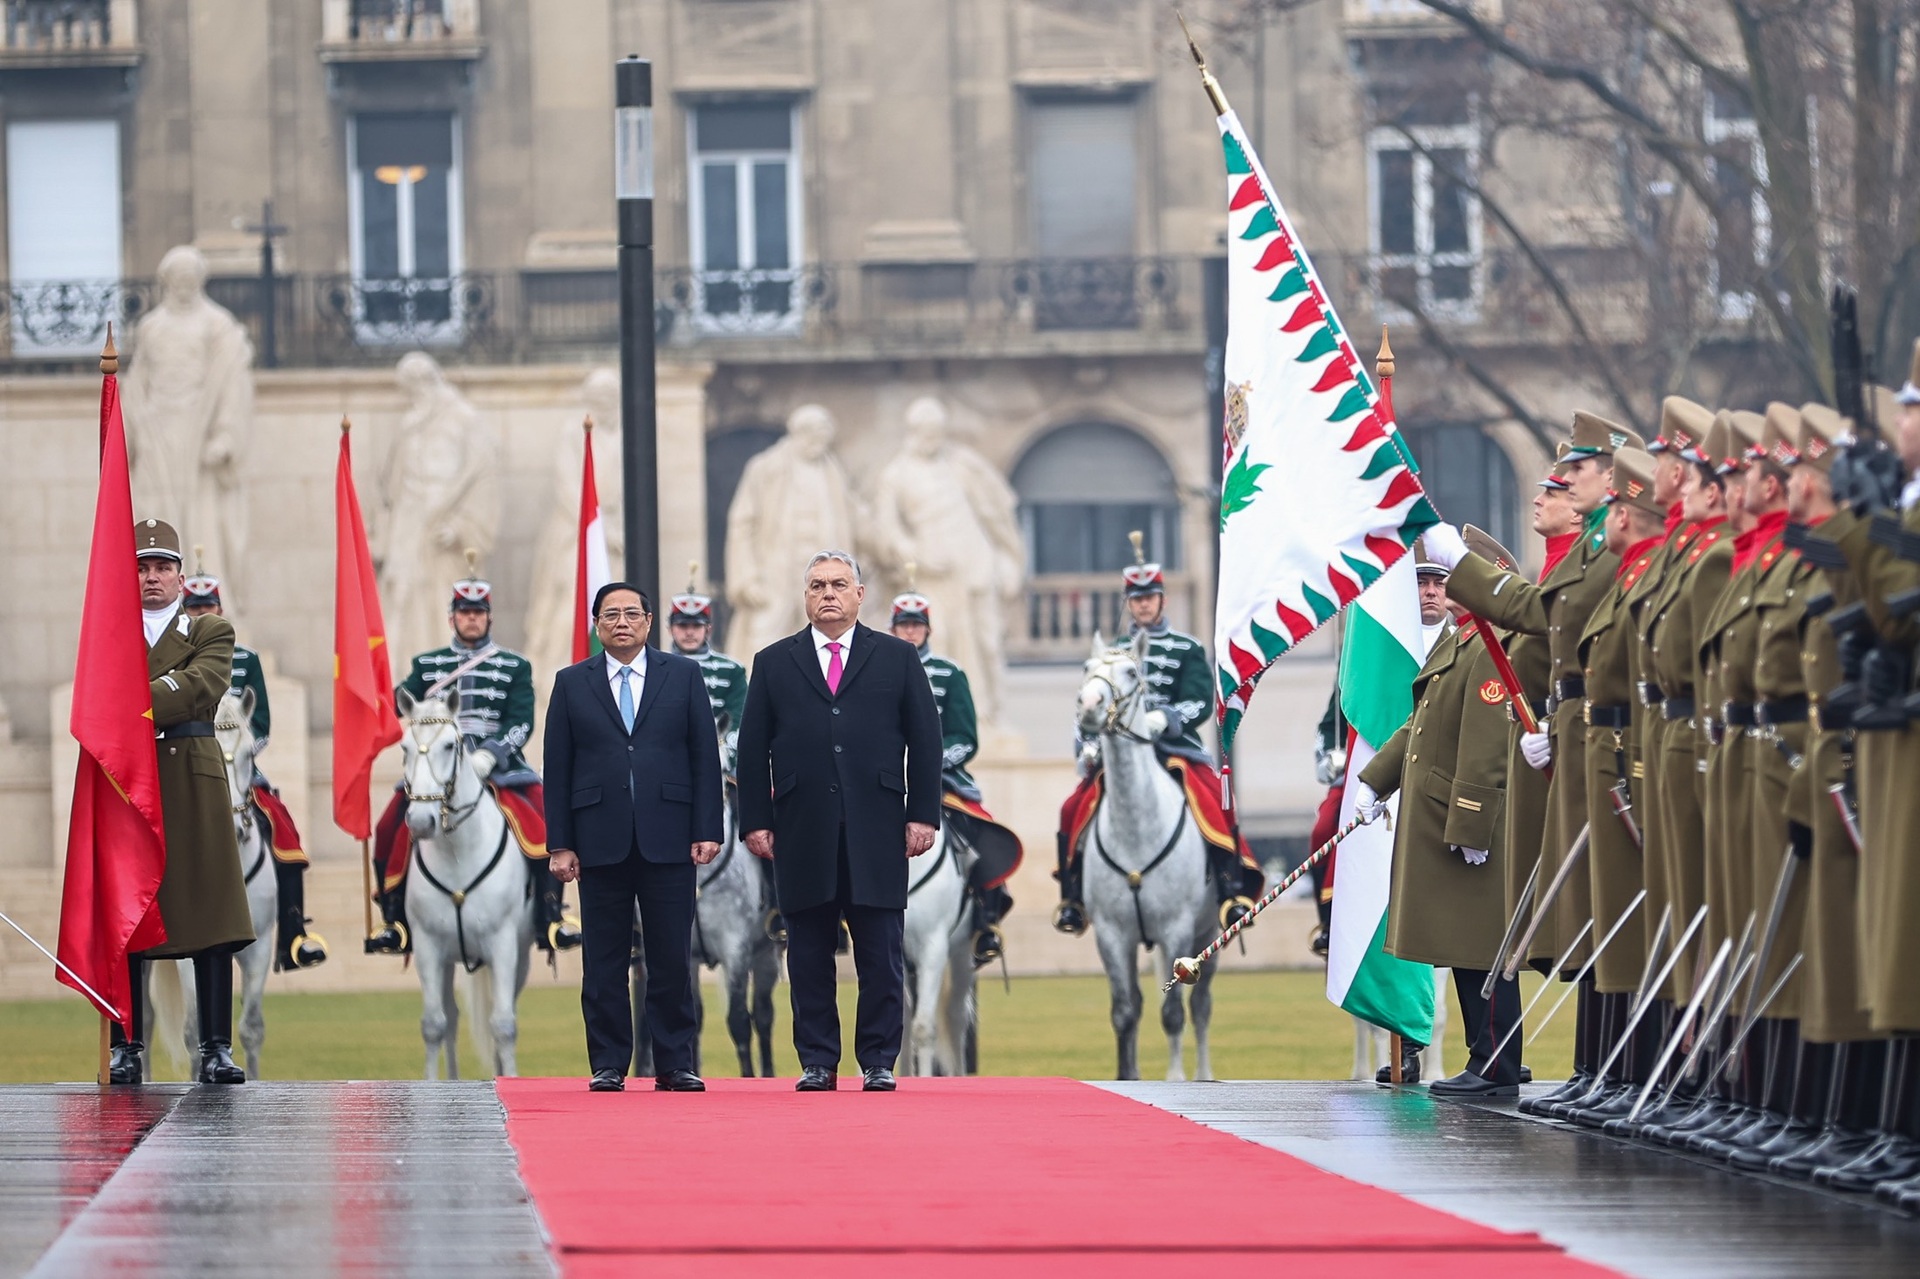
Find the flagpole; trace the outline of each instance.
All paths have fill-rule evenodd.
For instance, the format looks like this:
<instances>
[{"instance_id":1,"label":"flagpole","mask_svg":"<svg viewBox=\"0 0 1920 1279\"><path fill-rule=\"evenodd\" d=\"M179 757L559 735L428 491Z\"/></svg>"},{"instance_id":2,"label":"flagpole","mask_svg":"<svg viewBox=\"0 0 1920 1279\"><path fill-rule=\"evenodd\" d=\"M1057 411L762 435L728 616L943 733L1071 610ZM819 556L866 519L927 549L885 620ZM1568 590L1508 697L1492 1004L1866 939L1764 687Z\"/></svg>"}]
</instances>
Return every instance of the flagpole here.
<instances>
[{"instance_id":1,"label":"flagpole","mask_svg":"<svg viewBox=\"0 0 1920 1279\"><path fill-rule=\"evenodd\" d=\"M363 938L371 938L373 934L372 923L372 899L373 893L371 841L363 837L360 841L362 854L361 865L363 880Z\"/></svg>"}]
</instances>

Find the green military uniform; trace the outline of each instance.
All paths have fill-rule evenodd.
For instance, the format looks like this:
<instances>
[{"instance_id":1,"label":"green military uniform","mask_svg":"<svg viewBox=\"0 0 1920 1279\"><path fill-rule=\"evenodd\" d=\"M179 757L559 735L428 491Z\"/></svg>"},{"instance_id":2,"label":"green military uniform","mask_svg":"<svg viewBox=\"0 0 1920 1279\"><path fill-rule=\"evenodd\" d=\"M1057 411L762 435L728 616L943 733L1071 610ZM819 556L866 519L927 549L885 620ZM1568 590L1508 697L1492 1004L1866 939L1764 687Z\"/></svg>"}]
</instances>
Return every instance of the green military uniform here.
<instances>
[{"instance_id":1,"label":"green military uniform","mask_svg":"<svg viewBox=\"0 0 1920 1279\"><path fill-rule=\"evenodd\" d=\"M975 706L966 674L949 659L933 654L929 648L922 647L921 661L932 688L941 722L943 780L950 789L978 798L978 788L965 766L978 751L977 720Z\"/></svg>"},{"instance_id":2,"label":"green military uniform","mask_svg":"<svg viewBox=\"0 0 1920 1279\"><path fill-rule=\"evenodd\" d=\"M533 666L528 658L487 641L471 646L456 641L447 646L416 655L398 687L416 701L426 698L429 690L487 649L487 655L441 691L459 690L458 727L470 744L491 752L498 762L490 780L501 785L515 785L514 779L524 775L527 781L536 780L522 752L533 733L534 705Z\"/></svg>"},{"instance_id":3,"label":"green military uniform","mask_svg":"<svg viewBox=\"0 0 1920 1279\"><path fill-rule=\"evenodd\" d=\"M272 716L262 661L254 650L235 644L231 690L238 694L251 690L254 696L254 707L250 720L250 728L258 749L264 748L270 736Z\"/></svg>"},{"instance_id":4,"label":"green military uniform","mask_svg":"<svg viewBox=\"0 0 1920 1279\"><path fill-rule=\"evenodd\" d=\"M1201 641L1172 629L1164 618L1153 627L1134 629L1133 635L1145 630L1147 649L1142 672L1146 687L1143 697L1144 709L1164 712L1168 726L1156 744L1163 752L1211 764L1209 755L1198 733L1211 707L1211 662ZM1097 738L1079 736L1078 743L1083 752Z\"/></svg>"},{"instance_id":5,"label":"green military uniform","mask_svg":"<svg viewBox=\"0 0 1920 1279\"><path fill-rule=\"evenodd\" d=\"M735 771L738 729L745 706L748 674L742 664L705 644L698 649L684 653L699 665L714 716L729 776Z\"/></svg>"}]
</instances>

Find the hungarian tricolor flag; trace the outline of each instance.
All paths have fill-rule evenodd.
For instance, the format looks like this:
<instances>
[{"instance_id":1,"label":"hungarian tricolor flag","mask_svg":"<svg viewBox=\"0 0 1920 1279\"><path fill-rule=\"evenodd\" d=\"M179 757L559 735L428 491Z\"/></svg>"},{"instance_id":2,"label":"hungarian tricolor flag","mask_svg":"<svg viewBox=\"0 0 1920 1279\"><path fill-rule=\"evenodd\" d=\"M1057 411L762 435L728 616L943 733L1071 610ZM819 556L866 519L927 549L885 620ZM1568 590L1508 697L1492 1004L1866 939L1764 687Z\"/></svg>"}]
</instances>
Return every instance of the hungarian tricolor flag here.
<instances>
[{"instance_id":1,"label":"hungarian tricolor flag","mask_svg":"<svg viewBox=\"0 0 1920 1279\"><path fill-rule=\"evenodd\" d=\"M1349 766L1351 776L1409 713L1420 637L1411 545L1438 517L1425 496L1410 454L1237 117L1223 106L1220 118L1228 202L1228 334L1224 363L1223 485L1216 624L1217 706L1223 749L1229 748L1261 676L1272 663L1355 602L1342 669L1343 704L1359 735ZM1393 959L1382 950L1392 845L1385 823L1362 827L1340 846L1329 964L1329 998L1364 1019L1425 1043L1431 1034L1433 991L1430 969Z\"/></svg>"},{"instance_id":2,"label":"hungarian tricolor flag","mask_svg":"<svg viewBox=\"0 0 1920 1279\"><path fill-rule=\"evenodd\" d=\"M584 425L583 471L576 556L576 574L572 660L578 662L602 651L590 614L593 599L599 590L612 579L605 527L597 490L592 434L593 422L589 416Z\"/></svg>"},{"instance_id":3,"label":"hungarian tricolor flag","mask_svg":"<svg viewBox=\"0 0 1920 1279\"><path fill-rule=\"evenodd\" d=\"M109 370L103 379L99 486L75 668L70 727L81 748L69 828L57 954L73 975L56 969L56 979L80 991L84 982L107 1001L101 1012L127 1024L132 1006L126 955L164 943L167 935L156 902L166 860L156 744L138 578L128 457L116 378ZM110 339L102 369L117 364Z\"/></svg>"},{"instance_id":4,"label":"hungarian tricolor flag","mask_svg":"<svg viewBox=\"0 0 1920 1279\"><path fill-rule=\"evenodd\" d=\"M371 556L352 472L349 427L343 421L336 472L336 554L333 707L333 813L335 824L352 837L364 839L371 837L370 790L372 765L381 750L399 740L401 734L393 699L393 683L383 621Z\"/></svg>"}]
</instances>

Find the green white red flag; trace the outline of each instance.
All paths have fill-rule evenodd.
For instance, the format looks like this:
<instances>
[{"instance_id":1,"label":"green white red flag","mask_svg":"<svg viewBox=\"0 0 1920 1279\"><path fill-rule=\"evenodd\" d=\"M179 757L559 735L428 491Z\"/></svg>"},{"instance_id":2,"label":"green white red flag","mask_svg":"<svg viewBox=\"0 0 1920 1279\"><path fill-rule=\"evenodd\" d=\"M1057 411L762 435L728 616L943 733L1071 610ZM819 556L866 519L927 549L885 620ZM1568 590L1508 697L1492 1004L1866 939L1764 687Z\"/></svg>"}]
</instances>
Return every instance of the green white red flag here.
<instances>
[{"instance_id":1,"label":"green white red flag","mask_svg":"<svg viewBox=\"0 0 1920 1279\"><path fill-rule=\"evenodd\" d=\"M585 426L582 484L576 556L576 580L574 596L574 623L571 657L578 663L602 651L590 613L593 600L598 591L612 579L605 525L598 496L591 434L593 422L589 418Z\"/></svg>"},{"instance_id":2,"label":"green white red flag","mask_svg":"<svg viewBox=\"0 0 1920 1279\"><path fill-rule=\"evenodd\" d=\"M1347 688L1358 697L1377 685L1384 706L1406 704L1386 733L1406 720L1420 630L1410 549L1420 533L1439 520L1417 477L1417 468L1235 113L1224 109L1218 118L1226 164L1228 207L1228 335L1225 354L1220 563L1215 630L1218 714L1223 752L1228 751L1261 677L1271 664L1358 600L1352 631L1380 622L1387 644L1362 643ZM1328 996L1368 1020L1412 1037L1432 1016L1431 974L1424 980L1424 1015L1408 975L1382 950L1392 838L1383 825L1363 827L1340 846ZM1370 732L1384 720L1363 707ZM1403 643L1410 608L1412 647Z\"/></svg>"}]
</instances>

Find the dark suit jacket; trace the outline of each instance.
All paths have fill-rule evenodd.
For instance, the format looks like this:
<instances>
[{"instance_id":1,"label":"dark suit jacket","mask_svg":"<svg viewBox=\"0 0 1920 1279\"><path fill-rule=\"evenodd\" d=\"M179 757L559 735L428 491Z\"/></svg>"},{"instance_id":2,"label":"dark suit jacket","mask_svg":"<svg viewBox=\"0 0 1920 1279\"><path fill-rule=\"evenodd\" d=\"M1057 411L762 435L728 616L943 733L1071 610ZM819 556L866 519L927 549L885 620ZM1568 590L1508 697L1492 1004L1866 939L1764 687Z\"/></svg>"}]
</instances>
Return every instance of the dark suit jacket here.
<instances>
[{"instance_id":1,"label":"dark suit jacket","mask_svg":"<svg viewBox=\"0 0 1920 1279\"><path fill-rule=\"evenodd\" d=\"M851 651L837 696L829 693L808 628L768 647L756 655L738 739L738 770L741 830L771 829L775 835L774 860L781 909L792 911L825 904L835 899L840 828L845 823L853 905L905 909L908 879L904 826L910 821L937 826L940 820L942 739L937 707L916 649L901 640L856 624Z\"/></svg>"},{"instance_id":2,"label":"dark suit jacket","mask_svg":"<svg viewBox=\"0 0 1920 1279\"><path fill-rule=\"evenodd\" d=\"M583 866L612 865L624 860L636 842L643 859L660 863L688 862L694 842L720 842L724 837L722 777L716 733L699 664L676 653L648 651L644 684L631 735L625 730L607 675L606 657L600 654L557 672L545 724L545 814L549 847L576 851Z\"/></svg>"}]
</instances>

